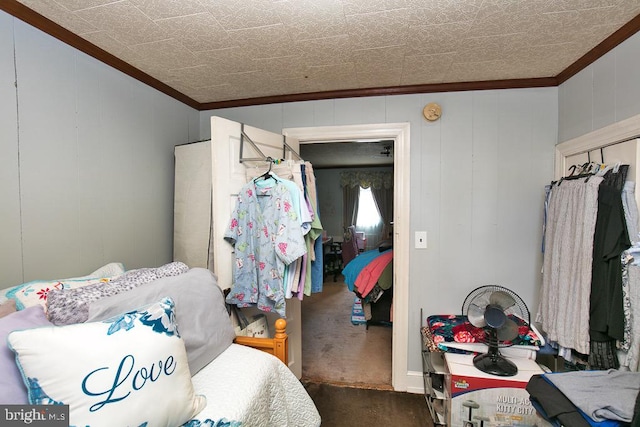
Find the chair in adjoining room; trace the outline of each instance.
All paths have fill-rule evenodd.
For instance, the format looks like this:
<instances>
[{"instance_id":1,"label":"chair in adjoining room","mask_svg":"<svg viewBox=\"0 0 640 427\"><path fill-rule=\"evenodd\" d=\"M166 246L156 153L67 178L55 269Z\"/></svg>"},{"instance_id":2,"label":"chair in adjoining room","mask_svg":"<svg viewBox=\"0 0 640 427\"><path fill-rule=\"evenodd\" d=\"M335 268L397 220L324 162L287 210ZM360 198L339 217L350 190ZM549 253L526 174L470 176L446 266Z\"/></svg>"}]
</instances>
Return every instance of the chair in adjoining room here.
<instances>
[{"instance_id":1,"label":"chair in adjoining room","mask_svg":"<svg viewBox=\"0 0 640 427\"><path fill-rule=\"evenodd\" d=\"M361 252L365 251L366 247L366 234L363 232L355 232L357 248L359 252Z\"/></svg>"},{"instance_id":2,"label":"chair in adjoining room","mask_svg":"<svg viewBox=\"0 0 640 427\"><path fill-rule=\"evenodd\" d=\"M342 250L340 242L333 242L332 239L328 243L323 255L324 257L324 268L325 278L329 275L333 275L333 281L337 283L337 278L341 273L343 264L342 261Z\"/></svg>"},{"instance_id":3,"label":"chair in adjoining room","mask_svg":"<svg viewBox=\"0 0 640 427\"><path fill-rule=\"evenodd\" d=\"M350 225L346 230L342 244L342 258L343 266L346 266L351 260L357 256L359 252L355 229L355 225Z\"/></svg>"}]
</instances>

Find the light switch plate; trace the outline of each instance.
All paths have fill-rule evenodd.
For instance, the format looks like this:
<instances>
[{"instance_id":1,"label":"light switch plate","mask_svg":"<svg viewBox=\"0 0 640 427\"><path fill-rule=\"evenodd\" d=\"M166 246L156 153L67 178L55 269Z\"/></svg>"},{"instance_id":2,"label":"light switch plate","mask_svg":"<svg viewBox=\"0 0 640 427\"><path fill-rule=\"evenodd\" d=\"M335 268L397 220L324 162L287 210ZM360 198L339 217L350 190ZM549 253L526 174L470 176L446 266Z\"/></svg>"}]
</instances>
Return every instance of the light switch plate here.
<instances>
[{"instance_id":1,"label":"light switch plate","mask_svg":"<svg viewBox=\"0 0 640 427\"><path fill-rule=\"evenodd\" d=\"M415 234L415 248L418 249L426 249L427 247L427 232L425 231L416 231Z\"/></svg>"}]
</instances>

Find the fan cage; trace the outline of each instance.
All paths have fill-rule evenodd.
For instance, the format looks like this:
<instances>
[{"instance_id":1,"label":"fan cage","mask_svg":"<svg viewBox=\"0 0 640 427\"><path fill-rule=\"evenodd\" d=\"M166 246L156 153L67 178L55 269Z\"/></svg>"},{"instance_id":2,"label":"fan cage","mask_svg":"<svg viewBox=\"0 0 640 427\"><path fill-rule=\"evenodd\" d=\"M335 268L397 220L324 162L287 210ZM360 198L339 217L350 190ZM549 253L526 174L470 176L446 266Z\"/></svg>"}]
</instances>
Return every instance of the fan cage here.
<instances>
[{"instance_id":1,"label":"fan cage","mask_svg":"<svg viewBox=\"0 0 640 427\"><path fill-rule=\"evenodd\" d=\"M466 322L468 332L472 334L477 342L481 342L493 347L508 347L514 345L522 344L525 341L521 337L527 334L530 329L530 313L525 303L520 296L513 291L505 287L497 285L485 285L472 290L465 299L462 305L462 315L467 316L470 305L479 301L485 301L488 303L490 296L493 292L500 291L507 293L514 299L515 304L504 311L507 316L512 315L517 317L525 322L527 330L523 331L520 327L518 336L514 339L508 342L503 341L498 339L494 329L488 326L480 328L473 326L470 322ZM482 335L478 335L479 328L482 332Z\"/></svg>"}]
</instances>

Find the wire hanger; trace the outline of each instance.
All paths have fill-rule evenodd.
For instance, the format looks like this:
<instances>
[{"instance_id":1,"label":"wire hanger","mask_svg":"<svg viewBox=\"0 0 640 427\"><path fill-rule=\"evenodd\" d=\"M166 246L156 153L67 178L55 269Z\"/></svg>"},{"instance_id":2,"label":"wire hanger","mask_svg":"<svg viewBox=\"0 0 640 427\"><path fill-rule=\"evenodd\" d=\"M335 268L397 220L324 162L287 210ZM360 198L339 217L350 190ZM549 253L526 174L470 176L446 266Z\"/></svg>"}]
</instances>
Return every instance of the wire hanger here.
<instances>
[{"instance_id":1,"label":"wire hanger","mask_svg":"<svg viewBox=\"0 0 640 427\"><path fill-rule=\"evenodd\" d=\"M577 164L571 165L569 168L570 174L566 176L562 177L556 182L559 187L564 180L573 180L581 178L586 178L585 182L587 182L593 175L597 173L600 168L600 165L596 163L591 161L589 152L587 151L588 161L581 165Z\"/></svg>"},{"instance_id":2,"label":"wire hanger","mask_svg":"<svg viewBox=\"0 0 640 427\"><path fill-rule=\"evenodd\" d=\"M264 160L269 163L269 167L267 171L263 174L255 178L254 177L254 181L265 180L272 177L272 173L271 173L273 162L274 164L274 160L272 157L268 157Z\"/></svg>"}]
</instances>

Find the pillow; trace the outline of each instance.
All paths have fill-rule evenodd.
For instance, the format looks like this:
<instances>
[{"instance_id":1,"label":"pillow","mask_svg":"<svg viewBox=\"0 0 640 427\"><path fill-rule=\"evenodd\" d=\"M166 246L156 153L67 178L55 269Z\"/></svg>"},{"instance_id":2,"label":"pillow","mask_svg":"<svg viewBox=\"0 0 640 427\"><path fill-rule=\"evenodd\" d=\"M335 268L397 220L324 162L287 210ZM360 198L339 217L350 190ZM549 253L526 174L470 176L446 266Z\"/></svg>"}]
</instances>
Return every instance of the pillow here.
<instances>
[{"instance_id":1,"label":"pillow","mask_svg":"<svg viewBox=\"0 0 640 427\"><path fill-rule=\"evenodd\" d=\"M11 351L7 345L7 337L12 331L42 326L51 326L52 324L47 320L42 306L36 305L14 313L0 319L0 372L3 372L0 376L0 404L28 404L27 390L15 361L15 354Z\"/></svg>"},{"instance_id":2,"label":"pillow","mask_svg":"<svg viewBox=\"0 0 640 427\"><path fill-rule=\"evenodd\" d=\"M0 318L4 317L8 315L17 311L16 306L16 301L12 299L0 304Z\"/></svg>"},{"instance_id":3,"label":"pillow","mask_svg":"<svg viewBox=\"0 0 640 427\"><path fill-rule=\"evenodd\" d=\"M89 321L102 320L158 300L165 295L171 297L176 305L176 320L186 347L191 374L194 375L217 356L229 347L235 337L233 327L227 311L222 290L218 287L216 279L212 272L204 268L194 268L179 276L163 278L140 286L132 290L113 296L101 299L90 304L89 309Z\"/></svg>"},{"instance_id":4,"label":"pillow","mask_svg":"<svg viewBox=\"0 0 640 427\"><path fill-rule=\"evenodd\" d=\"M120 275L125 272L124 264L120 263L110 263L101 267L88 275L80 277L76 277L68 280L77 280L88 279L98 277L115 277Z\"/></svg>"},{"instance_id":5,"label":"pillow","mask_svg":"<svg viewBox=\"0 0 640 427\"><path fill-rule=\"evenodd\" d=\"M29 401L33 405L62 404L69 405L69 425L98 427L103 426L179 426L192 418L206 406L206 398L195 394L188 367L185 347L176 327L173 301L168 297L150 306L123 314L108 321L79 324L60 327L52 326L11 332L8 338L9 346L16 354L16 360L28 389Z\"/></svg>"},{"instance_id":6,"label":"pillow","mask_svg":"<svg viewBox=\"0 0 640 427\"><path fill-rule=\"evenodd\" d=\"M66 325L84 322L88 319L88 310L90 303L106 297L121 293L163 277L180 275L188 271L188 267L183 262L173 262L157 268L145 268L128 271L107 283L90 285L72 289L50 290L47 301L47 315L50 321L56 325Z\"/></svg>"},{"instance_id":7,"label":"pillow","mask_svg":"<svg viewBox=\"0 0 640 427\"><path fill-rule=\"evenodd\" d=\"M116 277L125 271L122 263L111 263L102 267L90 274L85 276L65 279L45 280L38 280L29 282L0 291L0 299L14 299L18 310L39 304L46 308L46 304L49 293L55 289L73 289L95 284L108 282L110 278Z\"/></svg>"}]
</instances>

